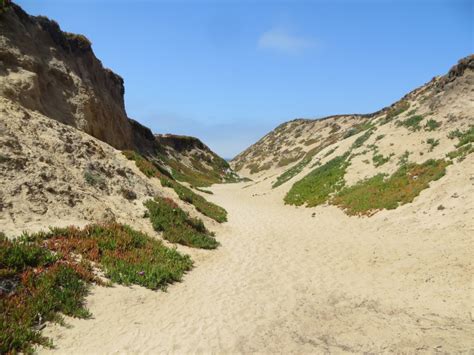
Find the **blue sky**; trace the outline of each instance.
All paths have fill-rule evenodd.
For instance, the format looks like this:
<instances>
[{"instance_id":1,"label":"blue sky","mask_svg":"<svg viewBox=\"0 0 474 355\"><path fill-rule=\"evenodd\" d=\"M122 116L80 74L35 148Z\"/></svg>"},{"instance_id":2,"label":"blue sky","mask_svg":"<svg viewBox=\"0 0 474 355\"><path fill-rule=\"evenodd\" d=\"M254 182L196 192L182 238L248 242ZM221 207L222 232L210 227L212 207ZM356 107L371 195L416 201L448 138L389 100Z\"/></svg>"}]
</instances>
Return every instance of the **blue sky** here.
<instances>
[{"instance_id":1,"label":"blue sky","mask_svg":"<svg viewBox=\"0 0 474 355\"><path fill-rule=\"evenodd\" d=\"M159 133L177 133L197 136L223 157L232 157L282 122L300 117L313 118L335 114L372 112L392 103L409 91L430 80L433 76L443 74L462 57L474 52L473 31L474 15L472 1L441 0L299 1L244 0L240 1L66 0L16 0L26 11L34 15L45 15L58 21L63 30L85 34L92 42L94 51L103 64L121 75L125 81L127 114Z\"/></svg>"}]
</instances>

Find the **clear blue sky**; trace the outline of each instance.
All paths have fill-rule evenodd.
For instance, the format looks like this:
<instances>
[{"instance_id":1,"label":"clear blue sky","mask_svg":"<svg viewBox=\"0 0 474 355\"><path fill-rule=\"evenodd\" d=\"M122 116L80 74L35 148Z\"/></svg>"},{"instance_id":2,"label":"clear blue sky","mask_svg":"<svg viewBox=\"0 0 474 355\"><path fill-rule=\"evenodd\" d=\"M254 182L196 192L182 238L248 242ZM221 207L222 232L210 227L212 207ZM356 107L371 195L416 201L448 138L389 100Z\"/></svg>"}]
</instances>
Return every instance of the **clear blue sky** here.
<instances>
[{"instance_id":1,"label":"clear blue sky","mask_svg":"<svg viewBox=\"0 0 474 355\"><path fill-rule=\"evenodd\" d=\"M473 33L474 18L472 1L441 0L317 1L234 1L46 0L16 0L26 11L34 15L45 15L58 21L63 30L84 34L93 42L93 50L101 61L124 78L126 91L125 98L128 115L151 128L154 132L196 135L223 157L232 157L282 122L301 117L313 118L334 114L372 112L391 103L416 87L445 72L462 57L474 52Z\"/></svg>"}]
</instances>

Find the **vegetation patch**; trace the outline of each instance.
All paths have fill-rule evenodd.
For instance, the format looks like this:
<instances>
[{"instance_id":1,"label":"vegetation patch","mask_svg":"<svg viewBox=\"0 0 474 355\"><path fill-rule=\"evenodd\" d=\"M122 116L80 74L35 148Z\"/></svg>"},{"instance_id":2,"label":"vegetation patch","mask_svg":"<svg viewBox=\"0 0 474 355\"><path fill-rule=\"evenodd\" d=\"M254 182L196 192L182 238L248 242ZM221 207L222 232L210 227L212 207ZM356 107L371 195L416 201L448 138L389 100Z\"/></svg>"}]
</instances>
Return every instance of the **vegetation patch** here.
<instances>
[{"instance_id":1,"label":"vegetation patch","mask_svg":"<svg viewBox=\"0 0 474 355\"><path fill-rule=\"evenodd\" d=\"M447 153L446 156L452 160L458 159L458 161L460 161L464 160L466 156L474 152L474 144L470 143L460 147L454 151Z\"/></svg>"},{"instance_id":2,"label":"vegetation patch","mask_svg":"<svg viewBox=\"0 0 474 355\"><path fill-rule=\"evenodd\" d=\"M457 130L450 131L447 136L448 136L449 140L450 139L460 138L462 134L462 133L459 129L455 129Z\"/></svg>"},{"instance_id":3,"label":"vegetation patch","mask_svg":"<svg viewBox=\"0 0 474 355\"><path fill-rule=\"evenodd\" d=\"M154 164L136 152L134 151L126 150L121 153L129 160L133 160L140 171L148 177L155 177L160 178L163 174L162 169L159 169L156 164Z\"/></svg>"},{"instance_id":4,"label":"vegetation patch","mask_svg":"<svg viewBox=\"0 0 474 355\"><path fill-rule=\"evenodd\" d=\"M354 142L351 147L351 149L356 149L362 146L370 137L373 134L374 130L375 129L369 129L363 134L358 137Z\"/></svg>"},{"instance_id":5,"label":"vegetation patch","mask_svg":"<svg viewBox=\"0 0 474 355\"><path fill-rule=\"evenodd\" d=\"M348 129L343 136L343 139L345 139L357 134L363 131L371 129L376 126L372 123L373 122L368 121L360 124L358 124Z\"/></svg>"},{"instance_id":6,"label":"vegetation patch","mask_svg":"<svg viewBox=\"0 0 474 355\"><path fill-rule=\"evenodd\" d=\"M288 181L298 174L310 163L314 156L320 152L325 146L318 146L308 151L303 159L285 172L278 176L276 182L272 186L273 189L279 186Z\"/></svg>"},{"instance_id":7,"label":"vegetation patch","mask_svg":"<svg viewBox=\"0 0 474 355\"><path fill-rule=\"evenodd\" d=\"M272 163L270 162L268 162L261 165L258 163L253 163L248 165L247 167L250 171L250 174L256 174L263 171L270 169L272 167Z\"/></svg>"},{"instance_id":8,"label":"vegetation patch","mask_svg":"<svg viewBox=\"0 0 474 355\"><path fill-rule=\"evenodd\" d=\"M425 130L429 131L433 131L437 129L441 126L441 123L433 119L429 119L426 123L424 127Z\"/></svg>"},{"instance_id":9,"label":"vegetation patch","mask_svg":"<svg viewBox=\"0 0 474 355\"><path fill-rule=\"evenodd\" d=\"M399 166L403 166L407 164L408 164L408 160L410 153L409 151L405 151L399 158L397 165Z\"/></svg>"},{"instance_id":10,"label":"vegetation patch","mask_svg":"<svg viewBox=\"0 0 474 355\"><path fill-rule=\"evenodd\" d=\"M439 139L429 138L428 138L426 142L430 146L429 150L430 152L433 151L434 148L439 145Z\"/></svg>"},{"instance_id":11,"label":"vegetation patch","mask_svg":"<svg viewBox=\"0 0 474 355\"><path fill-rule=\"evenodd\" d=\"M282 157L284 158L280 159L277 165L279 167L287 166L288 165L297 161L303 157L304 153L301 152L301 153L292 156L286 157Z\"/></svg>"},{"instance_id":12,"label":"vegetation patch","mask_svg":"<svg viewBox=\"0 0 474 355\"><path fill-rule=\"evenodd\" d=\"M399 126L403 126L412 131L417 131L421 129L420 123L423 119L424 117L420 115L413 115L415 116L410 116L410 117L402 121L399 121L398 124Z\"/></svg>"},{"instance_id":13,"label":"vegetation patch","mask_svg":"<svg viewBox=\"0 0 474 355\"><path fill-rule=\"evenodd\" d=\"M69 42L72 46L72 48L77 48L83 50L88 50L91 48L92 44L88 38L81 34L70 33L68 32L63 32L63 33L65 37Z\"/></svg>"},{"instance_id":14,"label":"vegetation patch","mask_svg":"<svg viewBox=\"0 0 474 355\"><path fill-rule=\"evenodd\" d=\"M201 192L212 195L213 193L212 191L193 186L194 189Z\"/></svg>"},{"instance_id":15,"label":"vegetation patch","mask_svg":"<svg viewBox=\"0 0 474 355\"><path fill-rule=\"evenodd\" d=\"M298 163L280 175L278 176L276 181L272 186L272 188L275 188L279 186L288 181L301 172L309 163L312 159L312 157L305 157Z\"/></svg>"},{"instance_id":16,"label":"vegetation patch","mask_svg":"<svg viewBox=\"0 0 474 355\"><path fill-rule=\"evenodd\" d=\"M327 157L334 153L338 147L337 146L331 149L323 155L325 156L323 157Z\"/></svg>"},{"instance_id":17,"label":"vegetation patch","mask_svg":"<svg viewBox=\"0 0 474 355\"><path fill-rule=\"evenodd\" d=\"M437 180L444 176L448 162L444 160L429 160L422 164L406 164L400 167L392 176L388 177L383 174L379 174L369 179L360 182L353 186L342 189L331 201L332 204L339 206L345 210L349 215L370 215L382 209L394 209L401 205L412 202L420 193L423 190L429 187L429 182Z\"/></svg>"},{"instance_id":18,"label":"vegetation patch","mask_svg":"<svg viewBox=\"0 0 474 355\"><path fill-rule=\"evenodd\" d=\"M408 101L402 100L389 109L388 110L384 120L380 124L385 124L391 121L396 117L402 113L409 109L410 105Z\"/></svg>"},{"instance_id":19,"label":"vegetation patch","mask_svg":"<svg viewBox=\"0 0 474 355\"><path fill-rule=\"evenodd\" d=\"M171 187L177 194L179 198L183 201L194 205L197 210L208 217L211 218L220 223L227 222L227 211L223 208L213 203L208 201L203 197L185 186L177 182L170 179L162 178L162 185L166 187Z\"/></svg>"},{"instance_id":20,"label":"vegetation patch","mask_svg":"<svg viewBox=\"0 0 474 355\"><path fill-rule=\"evenodd\" d=\"M344 185L344 177L346 169L349 164L347 160L349 153L345 153L344 155L336 157L321 166L316 168L302 179L294 184L284 199L285 203L295 205L302 205L306 203L308 207L316 206L326 202L331 194L341 189Z\"/></svg>"},{"instance_id":21,"label":"vegetation patch","mask_svg":"<svg viewBox=\"0 0 474 355\"><path fill-rule=\"evenodd\" d=\"M382 154L377 154L373 155L372 160L375 167L378 167L388 162L394 154L393 153L387 156L383 156Z\"/></svg>"},{"instance_id":22,"label":"vegetation patch","mask_svg":"<svg viewBox=\"0 0 474 355\"><path fill-rule=\"evenodd\" d=\"M458 144L455 146L458 148L470 143L474 143L474 125L471 125L467 130L463 132L459 132L458 136L456 137L460 139L459 140Z\"/></svg>"},{"instance_id":23,"label":"vegetation patch","mask_svg":"<svg viewBox=\"0 0 474 355\"><path fill-rule=\"evenodd\" d=\"M207 230L202 220L191 217L176 204L173 200L156 196L155 200L149 200L144 203L149 212L149 217L155 230L163 233L163 237L168 241L192 247L207 249L215 249L219 244L214 237L214 234Z\"/></svg>"},{"instance_id":24,"label":"vegetation patch","mask_svg":"<svg viewBox=\"0 0 474 355\"><path fill-rule=\"evenodd\" d=\"M304 140L304 145L307 146L312 145L319 142L320 141L320 137L315 137L317 138L312 138L305 141Z\"/></svg>"},{"instance_id":25,"label":"vegetation patch","mask_svg":"<svg viewBox=\"0 0 474 355\"><path fill-rule=\"evenodd\" d=\"M152 289L164 289L168 283L180 280L183 274L193 266L190 258L164 246L161 242L126 226L117 224L90 225L81 230L75 227L63 228L55 228L50 231L33 234L24 234L18 238L11 240L0 234L0 353L33 352L32 344L51 346L51 342L40 334L40 330L44 323L48 321L63 323L60 313L73 317L88 318L90 314L84 305L84 299L88 292L90 282L104 284L94 273L92 262L103 270L106 276L114 282L127 285L136 284Z\"/></svg>"},{"instance_id":26,"label":"vegetation patch","mask_svg":"<svg viewBox=\"0 0 474 355\"><path fill-rule=\"evenodd\" d=\"M106 187L106 183L104 178L99 174L88 169L87 168L84 172L84 178L87 183L92 186L96 187L100 189L105 189Z\"/></svg>"},{"instance_id":27,"label":"vegetation patch","mask_svg":"<svg viewBox=\"0 0 474 355\"><path fill-rule=\"evenodd\" d=\"M137 166L146 176L159 178L162 186L172 188L177 194L180 199L195 206L198 211L220 223L227 221L227 211L223 208L215 204L208 201L203 197L197 194L190 189L179 183L161 172L156 165L152 163L137 153L132 151L124 151L123 153L129 160L134 160Z\"/></svg>"}]
</instances>

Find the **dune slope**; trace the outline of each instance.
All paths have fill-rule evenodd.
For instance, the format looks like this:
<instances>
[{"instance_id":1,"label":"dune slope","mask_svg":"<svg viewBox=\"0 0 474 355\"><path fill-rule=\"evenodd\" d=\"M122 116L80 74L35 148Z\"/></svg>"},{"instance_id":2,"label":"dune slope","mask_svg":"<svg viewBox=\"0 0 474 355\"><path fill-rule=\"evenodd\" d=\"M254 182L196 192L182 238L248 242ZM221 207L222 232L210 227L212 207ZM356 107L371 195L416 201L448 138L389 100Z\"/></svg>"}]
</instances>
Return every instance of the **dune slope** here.
<instances>
[{"instance_id":1,"label":"dune slope","mask_svg":"<svg viewBox=\"0 0 474 355\"><path fill-rule=\"evenodd\" d=\"M335 207L299 208L283 205L280 190L262 191L258 185L246 188L244 184L221 185L213 187L213 201L223 205L229 212L229 222L219 228L221 248L202 257L193 272L186 276L183 283L171 286L168 293L157 293L138 288L97 288L89 298L90 308L94 315L92 320L67 320L72 328L54 327L47 330L55 340L58 353L98 352L109 353L120 351L137 352L279 352L290 353L313 352L370 352L393 351L423 352L444 351L449 352L468 351L474 344L470 291L473 223L474 206L471 197L474 192L472 177L461 172L474 162L471 156L459 165L448 167L447 179L434 182L429 193L423 192L412 204L368 218L349 217ZM447 208L438 211L440 202Z\"/></svg>"}]
</instances>

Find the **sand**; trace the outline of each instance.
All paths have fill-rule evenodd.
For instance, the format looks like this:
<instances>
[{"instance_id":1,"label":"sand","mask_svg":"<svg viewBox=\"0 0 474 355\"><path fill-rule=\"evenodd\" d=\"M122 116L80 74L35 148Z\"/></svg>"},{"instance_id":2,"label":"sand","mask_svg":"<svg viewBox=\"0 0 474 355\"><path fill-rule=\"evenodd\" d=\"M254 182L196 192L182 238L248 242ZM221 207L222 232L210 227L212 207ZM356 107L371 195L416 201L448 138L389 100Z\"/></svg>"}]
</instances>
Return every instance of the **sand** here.
<instances>
[{"instance_id":1,"label":"sand","mask_svg":"<svg viewBox=\"0 0 474 355\"><path fill-rule=\"evenodd\" d=\"M181 282L170 286L167 292L155 292L139 287L94 287L87 302L94 319L84 320L67 318L68 327L49 325L44 334L52 337L56 346L53 350L39 349L40 353L56 352L61 353L283 353L424 352L466 352L474 350L474 330L472 300L472 245L474 206L473 155L464 161L448 168L447 176L435 182L412 203L393 211L383 211L370 218L349 217L336 207L300 208L283 205L282 199L285 189L270 190L268 181L243 189L247 184L216 185L212 189L215 194L207 197L229 210L229 222L215 228L222 246L217 250L203 252L183 249L198 256L196 266ZM445 210L437 210L441 203Z\"/></svg>"}]
</instances>

